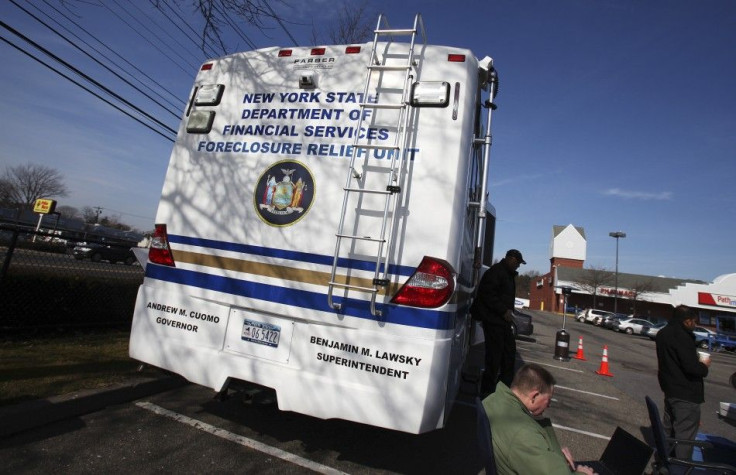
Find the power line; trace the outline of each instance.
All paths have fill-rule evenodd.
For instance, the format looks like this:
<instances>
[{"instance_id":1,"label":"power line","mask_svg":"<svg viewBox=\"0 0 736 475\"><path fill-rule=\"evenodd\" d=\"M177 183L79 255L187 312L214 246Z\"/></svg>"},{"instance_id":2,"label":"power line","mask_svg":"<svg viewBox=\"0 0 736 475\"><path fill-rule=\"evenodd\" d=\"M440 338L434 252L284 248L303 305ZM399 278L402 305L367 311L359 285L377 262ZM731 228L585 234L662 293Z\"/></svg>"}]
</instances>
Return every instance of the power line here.
<instances>
[{"instance_id":1,"label":"power line","mask_svg":"<svg viewBox=\"0 0 736 475\"><path fill-rule=\"evenodd\" d=\"M109 7L105 1L100 4L106 8L121 21L124 23L143 39L155 49L168 59L183 72L186 74L191 74L191 71L196 69L196 66L191 67L188 71L158 47L158 46L143 35L127 21L115 12Z\"/></svg>"},{"instance_id":2,"label":"power line","mask_svg":"<svg viewBox=\"0 0 736 475\"><path fill-rule=\"evenodd\" d=\"M247 35L241 31L239 27L232 22L229 17L225 12L218 8L217 4L214 1L212 4L213 9L222 17L235 32L239 36L246 42L251 49L257 49L257 46L250 39Z\"/></svg>"},{"instance_id":3,"label":"power line","mask_svg":"<svg viewBox=\"0 0 736 475\"><path fill-rule=\"evenodd\" d=\"M127 5L136 9L141 15L145 17L162 32L168 37L179 47L178 50L183 52L186 48L173 36L169 30L160 27L152 17L146 12L136 5L136 2L131 2ZM177 50L177 48L170 48L173 50ZM207 58L203 58L202 61L203 61ZM199 54L202 51L198 51Z\"/></svg>"},{"instance_id":4,"label":"power line","mask_svg":"<svg viewBox=\"0 0 736 475\"><path fill-rule=\"evenodd\" d=\"M17 4L14 0L9 0L15 5L37 21L56 34L63 39L73 47L78 50L111 73L162 108L174 117L179 119L179 114L176 112L171 110L146 93L103 63L85 51L59 32L29 11Z\"/></svg>"},{"instance_id":5,"label":"power line","mask_svg":"<svg viewBox=\"0 0 736 475\"><path fill-rule=\"evenodd\" d=\"M194 45L205 53L211 55L211 57L215 57L223 55L228 52L224 51L219 52L207 43L203 42L201 46L196 43L193 39L176 24L170 16L164 15L172 24L184 34L186 38L190 39ZM195 37L199 35L186 20L182 18L180 14L166 1L163 0L159 3L165 6L193 33ZM204 51L205 47L209 47L210 52ZM150 1L155 7L155 0L150 0Z\"/></svg>"},{"instance_id":6,"label":"power line","mask_svg":"<svg viewBox=\"0 0 736 475\"><path fill-rule=\"evenodd\" d=\"M11 42L5 38L0 36L0 39L12 47L56 73L94 96L104 102L151 130L157 134L170 141L175 143L175 139L169 136L165 135L160 131L154 128L115 104L109 101L100 95L78 82L68 76L29 52ZM5 26L4 23L1 25Z\"/></svg>"},{"instance_id":7,"label":"power line","mask_svg":"<svg viewBox=\"0 0 736 475\"><path fill-rule=\"evenodd\" d=\"M104 91L159 125L173 134L177 133L175 130L141 109L119 95L70 64L40 45L8 25L4 22L0 21L1 26L22 39L44 53L48 56L77 74Z\"/></svg>"},{"instance_id":8,"label":"power line","mask_svg":"<svg viewBox=\"0 0 736 475\"><path fill-rule=\"evenodd\" d=\"M81 25L70 18L63 12L59 10L47 0L42 0L46 5L93 39L99 44L136 71L157 86L163 91L176 100L178 105L168 101L160 94L156 94L175 108L181 108L185 103L180 97L169 90L163 85L158 82L140 69L134 64L119 54L91 33ZM67 31L86 45L111 62L109 63L116 64L100 51L62 25L56 20L36 6L33 6L38 10ZM135 76L129 73L128 74L142 84L145 84ZM154 91L149 86L149 90Z\"/></svg>"}]
</instances>

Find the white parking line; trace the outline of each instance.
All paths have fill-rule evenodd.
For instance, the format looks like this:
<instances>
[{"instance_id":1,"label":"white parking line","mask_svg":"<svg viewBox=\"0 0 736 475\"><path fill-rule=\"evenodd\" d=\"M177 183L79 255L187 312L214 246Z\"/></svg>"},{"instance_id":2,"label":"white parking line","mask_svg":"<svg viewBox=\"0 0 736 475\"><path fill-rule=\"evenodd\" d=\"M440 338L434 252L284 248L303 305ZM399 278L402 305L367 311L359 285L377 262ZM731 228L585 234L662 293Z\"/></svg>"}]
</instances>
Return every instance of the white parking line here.
<instances>
[{"instance_id":1,"label":"white parking line","mask_svg":"<svg viewBox=\"0 0 736 475\"><path fill-rule=\"evenodd\" d=\"M562 389L577 392L595 396L619 401L619 398L606 395L587 391L576 389L558 385L555 385L554 388L557 389Z\"/></svg>"},{"instance_id":2,"label":"white parking line","mask_svg":"<svg viewBox=\"0 0 736 475\"><path fill-rule=\"evenodd\" d=\"M581 434L609 441L610 437L590 432L559 425L553 423L552 426L556 429L564 430Z\"/></svg>"},{"instance_id":3,"label":"white parking line","mask_svg":"<svg viewBox=\"0 0 736 475\"><path fill-rule=\"evenodd\" d=\"M528 360L523 360L527 363L533 363L545 366L553 367L554 368L573 372L582 373L584 372L581 370L573 369L565 367L562 367L545 363L536 361Z\"/></svg>"},{"instance_id":4,"label":"white parking line","mask_svg":"<svg viewBox=\"0 0 736 475\"><path fill-rule=\"evenodd\" d=\"M162 416L166 417L227 440L264 453L266 454L309 469L318 473L334 475L346 475L344 472L331 468L271 446L262 443L252 439L232 433L209 424L166 409L148 402L137 402L136 406L140 407Z\"/></svg>"}]
</instances>

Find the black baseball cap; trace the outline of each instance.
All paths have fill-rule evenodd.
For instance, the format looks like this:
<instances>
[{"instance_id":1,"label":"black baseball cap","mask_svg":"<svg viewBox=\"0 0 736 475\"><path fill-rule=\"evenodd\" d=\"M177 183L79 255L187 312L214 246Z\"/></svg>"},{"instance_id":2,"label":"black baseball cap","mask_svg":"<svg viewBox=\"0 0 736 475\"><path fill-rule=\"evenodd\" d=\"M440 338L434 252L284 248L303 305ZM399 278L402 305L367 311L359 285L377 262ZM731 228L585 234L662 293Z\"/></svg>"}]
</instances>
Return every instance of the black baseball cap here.
<instances>
[{"instance_id":1,"label":"black baseball cap","mask_svg":"<svg viewBox=\"0 0 736 475\"><path fill-rule=\"evenodd\" d=\"M508 251L507 250L506 257L513 257L517 259L521 264L526 264L526 263L523 258L521 252L515 249L512 249Z\"/></svg>"}]
</instances>

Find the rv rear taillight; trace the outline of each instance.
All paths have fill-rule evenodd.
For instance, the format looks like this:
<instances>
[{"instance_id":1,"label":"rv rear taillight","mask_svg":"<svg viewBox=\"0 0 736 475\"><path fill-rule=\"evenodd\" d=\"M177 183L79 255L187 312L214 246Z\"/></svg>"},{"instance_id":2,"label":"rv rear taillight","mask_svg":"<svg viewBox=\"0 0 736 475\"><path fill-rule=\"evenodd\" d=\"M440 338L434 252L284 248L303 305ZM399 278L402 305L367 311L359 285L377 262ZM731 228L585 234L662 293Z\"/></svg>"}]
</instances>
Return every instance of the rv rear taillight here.
<instances>
[{"instance_id":1,"label":"rv rear taillight","mask_svg":"<svg viewBox=\"0 0 736 475\"><path fill-rule=\"evenodd\" d=\"M392 303L403 305L425 308L438 307L447 303L454 291L454 272L450 264L443 260L425 256L419 266L414 273L391 300Z\"/></svg>"},{"instance_id":2,"label":"rv rear taillight","mask_svg":"<svg viewBox=\"0 0 736 475\"><path fill-rule=\"evenodd\" d=\"M175 267L175 264L168 240L167 230L165 224L156 224L154 234L151 240L151 244L149 250L149 261L156 264Z\"/></svg>"},{"instance_id":3,"label":"rv rear taillight","mask_svg":"<svg viewBox=\"0 0 736 475\"><path fill-rule=\"evenodd\" d=\"M448 54L448 61L451 62L465 62L466 58L466 56L465 55L457 54Z\"/></svg>"},{"instance_id":4,"label":"rv rear taillight","mask_svg":"<svg viewBox=\"0 0 736 475\"><path fill-rule=\"evenodd\" d=\"M211 70L213 67L213 63L206 63L202 65L201 70L204 71Z\"/></svg>"},{"instance_id":5,"label":"rv rear taillight","mask_svg":"<svg viewBox=\"0 0 736 475\"><path fill-rule=\"evenodd\" d=\"M310 54L313 55L324 55L326 50L324 49L326 48L312 48Z\"/></svg>"},{"instance_id":6,"label":"rv rear taillight","mask_svg":"<svg viewBox=\"0 0 736 475\"><path fill-rule=\"evenodd\" d=\"M292 55L292 51L291 49L288 49L284 50L280 50L278 54L279 57L288 57Z\"/></svg>"},{"instance_id":7,"label":"rv rear taillight","mask_svg":"<svg viewBox=\"0 0 736 475\"><path fill-rule=\"evenodd\" d=\"M347 46L345 52L347 54L353 54L360 53L361 49L361 47L359 46Z\"/></svg>"}]
</instances>

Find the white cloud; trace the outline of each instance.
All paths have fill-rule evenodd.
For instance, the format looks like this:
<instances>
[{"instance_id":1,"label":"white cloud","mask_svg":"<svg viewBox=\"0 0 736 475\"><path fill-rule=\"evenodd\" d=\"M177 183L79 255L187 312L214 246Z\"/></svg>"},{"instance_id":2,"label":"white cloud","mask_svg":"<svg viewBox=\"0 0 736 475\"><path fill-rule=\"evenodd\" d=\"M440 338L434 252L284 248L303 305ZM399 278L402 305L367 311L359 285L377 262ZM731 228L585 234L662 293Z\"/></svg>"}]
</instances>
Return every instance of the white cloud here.
<instances>
[{"instance_id":1,"label":"white cloud","mask_svg":"<svg viewBox=\"0 0 736 475\"><path fill-rule=\"evenodd\" d=\"M673 198L673 193L668 191L660 192L650 192L638 191L624 190L617 188L612 188L604 191L602 194L608 196L614 196L629 199L652 200L669 200Z\"/></svg>"}]
</instances>

